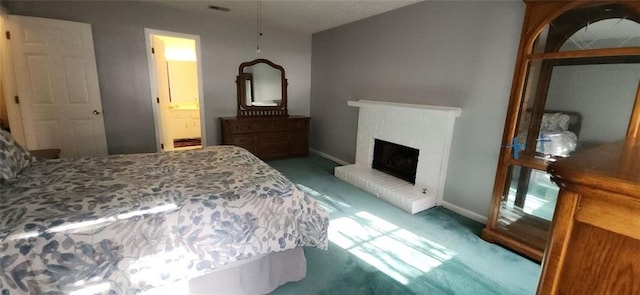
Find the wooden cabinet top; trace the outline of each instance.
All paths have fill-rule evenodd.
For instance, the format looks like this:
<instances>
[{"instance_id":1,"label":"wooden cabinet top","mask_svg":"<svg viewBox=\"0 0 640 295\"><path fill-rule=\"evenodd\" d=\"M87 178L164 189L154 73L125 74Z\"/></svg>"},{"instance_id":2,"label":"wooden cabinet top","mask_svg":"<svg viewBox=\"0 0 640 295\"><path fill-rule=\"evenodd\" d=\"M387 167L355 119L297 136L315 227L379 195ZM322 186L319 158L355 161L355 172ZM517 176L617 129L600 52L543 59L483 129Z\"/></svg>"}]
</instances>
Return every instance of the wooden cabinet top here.
<instances>
[{"instance_id":1,"label":"wooden cabinet top","mask_svg":"<svg viewBox=\"0 0 640 295\"><path fill-rule=\"evenodd\" d=\"M549 165L547 170L561 187L570 183L576 184L602 190L628 195L640 199L640 138L628 138L628 139L602 145L593 149L577 154L569 158L560 160L555 163Z\"/></svg>"},{"instance_id":2,"label":"wooden cabinet top","mask_svg":"<svg viewBox=\"0 0 640 295\"><path fill-rule=\"evenodd\" d=\"M310 117L306 116L296 115L292 115L290 116L282 116L260 117L221 117L218 119L227 121L231 120L246 121L259 121L276 120L297 119L310 119Z\"/></svg>"},{"instance_id":3,"label":"wooden cabinet top","mask_svg":"<svg viewBox=\"0 0 640 295\"><path fill-rule=\"evenodd\" d=\"M29 153L33 156L40 159L58 159L61 151L60 149L42 149L38 150L29 150Z\"/></svg>"}]
</instances>

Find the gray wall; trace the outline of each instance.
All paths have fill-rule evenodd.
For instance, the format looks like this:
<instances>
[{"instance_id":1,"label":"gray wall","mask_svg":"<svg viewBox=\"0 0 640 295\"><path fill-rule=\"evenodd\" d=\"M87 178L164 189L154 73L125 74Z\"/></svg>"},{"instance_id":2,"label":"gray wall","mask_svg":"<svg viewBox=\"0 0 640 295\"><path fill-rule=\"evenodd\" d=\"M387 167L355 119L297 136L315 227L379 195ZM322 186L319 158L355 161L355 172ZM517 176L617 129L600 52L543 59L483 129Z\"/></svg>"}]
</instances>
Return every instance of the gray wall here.
<instances>
[{"instance_id":1,"label":"gray wall","mask_svg":"<svg viewBox=\"0 0 640 295\"><path fill-rule=\"evenodd\" d=\"M292 114L309 115L310 83L311 36L305 34L288 32L265 27L259 55L255 51L255 24L238 23L220 13L205 9L206 3L202 1L203 13L189 13L160 6L149 1L81 1L73 2L51 1L27 1L11 2L3 1L3 5L8 7L11 14L34 16L90 23L92 26L109 152L111 154L155 151L155 135L145 45L144 27L154 29L199 35L201 40L203 72L204 99L207 145L217 144L219 140L219 124L217 118L236 114L236 92L235 79L240 63L258 58L267 58L285 68L289 84L289 109Z\"/></svg>"},{"instance_id":2,"label":"gray wall","mask_svg":"<svg viewBox=\"0 0 640 295\"><path fill-rule=\"evenodd\" d=\"M608 65L589 65L559 66L554 68L545 107L546 109L555 110L576 111L582 115L582 123L578 141L614 141L625 137L631 114L634 105L640 74L640 64L622 64Z\"/></svg>"},{"instance_id":3,"label":"gray wall","mask_svg":"<svg viewBox=\"0 0 640 295\"><path fill-rule=\"evenodd\" d=\"M458 106L462 108L462 115L456 122L443 200L483 216L487 216L499 150L524 11L524 4L519 1L481 2L427 1L313 35L311 95L311 148L352 163L355 157L355 150L358 109L346 106L348 100L366 99L410 103Z\"/></svg>"}]
</instances>

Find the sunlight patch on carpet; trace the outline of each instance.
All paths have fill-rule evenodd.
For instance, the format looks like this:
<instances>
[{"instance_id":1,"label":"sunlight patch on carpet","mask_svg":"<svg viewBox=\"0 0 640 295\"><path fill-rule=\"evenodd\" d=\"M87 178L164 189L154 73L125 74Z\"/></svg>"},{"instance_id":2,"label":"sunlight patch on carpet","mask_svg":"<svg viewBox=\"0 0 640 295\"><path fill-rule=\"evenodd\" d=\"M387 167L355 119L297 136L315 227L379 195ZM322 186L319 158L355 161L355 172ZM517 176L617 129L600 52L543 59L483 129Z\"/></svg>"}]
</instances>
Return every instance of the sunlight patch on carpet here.
<instances>
[{"instance_id":1,"label":"sunlight patch on carpet","mask_svg":"<svg viewBox=\"0 0 640 295\"><path fill-rule=\"evenodd\" d=\"M455 256L454 252L439 244L417 235L366 211L359 211L354 214L343 213L347 210L353 210L351 206L336 198L320 193L297 183L298 187L316 199L330 215L330 220L328 233L329 239L332 243L346 250L363 261L372 266L403 285L409 284L413 278L421 276Z\"/></svg>"},{"instance_id":2,"label":"sunlight patch on carpet","mask_svg":"<svg viewBox=\"0 0 640 295\"><path fill-rule=\"evenodd\" d=\"M329 232L329 240L387 275L400 283L407 285L412 278L418 277L441 265L445 261L453 257L454 253L439 245L396 226L367 212L361 211L352 216L336 218L330 221Z\"/></svg>"}]
</instances>

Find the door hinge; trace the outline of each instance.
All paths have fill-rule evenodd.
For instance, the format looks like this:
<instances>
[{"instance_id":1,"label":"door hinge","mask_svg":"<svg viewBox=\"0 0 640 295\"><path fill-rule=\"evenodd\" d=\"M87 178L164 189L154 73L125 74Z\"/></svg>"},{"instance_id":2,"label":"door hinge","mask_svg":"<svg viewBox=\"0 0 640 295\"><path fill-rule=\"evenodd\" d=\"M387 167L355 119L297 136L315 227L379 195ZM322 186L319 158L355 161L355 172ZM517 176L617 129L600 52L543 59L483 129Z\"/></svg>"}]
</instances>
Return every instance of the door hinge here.
<instances>
[{"instance_id":1,"label":"door hinge","mask_svg":"<svg viewBox=\"0 0 640 295\"><path fill-rule=\"evenodd\" d=\"M18 97L17 94L14 98L15 103L18 104L20 103L19 95Z\"/></svg>"},{"instance_id":2,"label":"door hinge","mask_svg":"<svg viewBox=\"0 0 640 295\"><path fill-rule=\"evenodd\" d=\"M161 149L164 150L164 144L161 144Z\"/></svg>"},{"instance_id":3,"label":"door hinge","mask_svg":"<svg viewBox=\"0 0 640 295\"><path fill-rule=\"evenodd\" d=\"M155 54L155 50L153 46L151 49L151 53L154 54Z\"/></svg>"},{"instance_id":4,"label":"door hinge","mask_svg":"<svg viewBox=\"0 0 640 295\"><path fill-rule=\"evenodd\" d=\"M159 97L156 97L156 100L159 105L160 101Z\"/></svg>"},{"instance_id":5,"label":"door hinge","mask_svg":"<svg viewBox=\"0 0 640 295\"><path fill-rule=\"evenodd\" d=\"M10 39L9 40L11 39L10 31L6 31L5 33L6 39Z\"/></svg>"}]
</instances>

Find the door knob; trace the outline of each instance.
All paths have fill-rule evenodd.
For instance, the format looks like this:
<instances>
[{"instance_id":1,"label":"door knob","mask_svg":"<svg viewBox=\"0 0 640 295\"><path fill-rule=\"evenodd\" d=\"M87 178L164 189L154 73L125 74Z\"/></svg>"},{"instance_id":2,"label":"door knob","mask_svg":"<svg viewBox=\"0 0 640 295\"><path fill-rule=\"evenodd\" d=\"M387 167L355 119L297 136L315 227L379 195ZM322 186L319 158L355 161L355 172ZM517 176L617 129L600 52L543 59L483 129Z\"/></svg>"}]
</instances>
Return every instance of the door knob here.
<instances>
[{"instance_id":1,"label":"door knob","mask_svg":"<svg viewBox=\"0 0 640 295\"><path fill-rule=\"evenodd\" d=\"M95 115L98 115L102 112L95 110L94 109L92 113Z\"/></svg>"}]
</instances>

